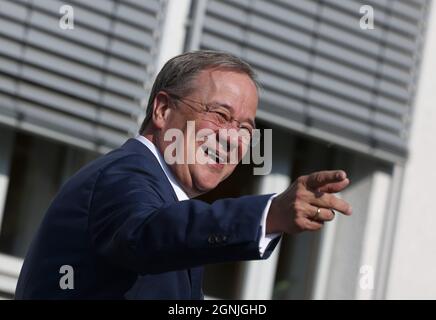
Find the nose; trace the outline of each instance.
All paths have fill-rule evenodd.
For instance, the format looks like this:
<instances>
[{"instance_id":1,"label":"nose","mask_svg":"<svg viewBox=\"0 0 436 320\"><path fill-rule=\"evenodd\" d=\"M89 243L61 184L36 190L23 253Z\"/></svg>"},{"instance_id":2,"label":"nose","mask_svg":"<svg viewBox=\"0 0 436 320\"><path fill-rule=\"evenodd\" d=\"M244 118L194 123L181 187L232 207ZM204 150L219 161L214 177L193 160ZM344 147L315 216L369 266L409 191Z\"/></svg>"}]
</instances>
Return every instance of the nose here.
<instances>
[{"instance_id":1,"label":"nose","mask_svg":"<svg viewBox=\"0 0 436 320\"><path fill-rule=\"evenodd\" d=\"M228 124L229 126L229 128L237 130L238 132L240 131L242 126L241 124L242 123L235 119L231 119L233 120L230 120Z\"/></svg>"},{"instance_id":2,"label":"nose","mask_svg":"<svg viewBox=\"0 0 436 320\"><path fill-rule=\"evenodd\" d=\"M224 147L226 147L226 151L230 151L238 146L238 135L239 135L237 130L233 128L229 129L219 130L218 139L219 139L219 143Z\"/></svg>"},{"instance_id":3,"label":"nose","mask_svg":"<svg viewBox=\"0 0 436 320\"><path fill-rule=\"evenodd\" d=\"M234 151L238 150L239 144L239 134L237 129L233 128L229 129L220 129L218 135L218 140L220 148L228 154L233 151Z\"/></svg>"}]
</instances>

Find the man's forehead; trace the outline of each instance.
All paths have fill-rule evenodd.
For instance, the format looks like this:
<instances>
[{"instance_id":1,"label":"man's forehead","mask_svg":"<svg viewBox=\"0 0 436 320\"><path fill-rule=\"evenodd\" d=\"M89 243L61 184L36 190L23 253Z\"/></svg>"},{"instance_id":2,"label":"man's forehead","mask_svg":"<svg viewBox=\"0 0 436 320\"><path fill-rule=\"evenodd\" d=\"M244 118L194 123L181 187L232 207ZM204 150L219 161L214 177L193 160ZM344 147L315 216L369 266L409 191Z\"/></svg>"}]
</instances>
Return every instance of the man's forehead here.
<instances>
[{"instance_id":1,"label":"man's forehead","mask_svg":"<svg viewBox=\"0 0 436 320\"><path fill-rule=\"evenodd\" d=\"M215 69L210 69L202 70L199 74L196 79L196 89L200 90L204 93L212 94L218 91L225 91L226 94L232 94L236 96L240 96L241 95L248 90L253 89L257 95L257 90L256 86L250 77L246 74L234 70L213 68Z\"/></svg>"},{"instance_id":2,"label":"man's forehead","mask_svg":"<svg viewBox=\"0 0 436 320\"><path fill-rule=\"evenodd\" d=\"M255 128L254 120L256 113L258 101L257 88L255 84L247 74L230 70L214 69L212 70L204 70L197 78L197 84L194 95L197 95L196 99L201 100L205 103L218 105L226 107L235 115L241 118L239 120L248 122Z\"/></svg>"}]
</instances>

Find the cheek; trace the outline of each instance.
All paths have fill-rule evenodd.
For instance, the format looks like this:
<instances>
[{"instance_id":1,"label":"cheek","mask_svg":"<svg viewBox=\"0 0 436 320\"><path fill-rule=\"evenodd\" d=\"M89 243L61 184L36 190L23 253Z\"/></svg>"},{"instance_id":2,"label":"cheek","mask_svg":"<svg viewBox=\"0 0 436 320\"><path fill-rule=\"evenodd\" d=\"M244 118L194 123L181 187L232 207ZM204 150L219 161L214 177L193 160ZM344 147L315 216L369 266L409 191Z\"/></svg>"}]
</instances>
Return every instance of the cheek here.
<instances>
[{"instance_id":1,"label":"cheek","mask_svg":"<svg viewBox=\"0 0 436 320\"><path fill-rule=\"evenodd\" d=\"M211 134L216 132L217 130L216 126L213 124L209 122L205 121L196 121L195 124L195 129L197 137L202 140L206 140L206 137Z\"/></svg>"},{"instance_id":2,"label":"cheek","mask_svg":"<svg viewBox=\"0 0 436 320\"><path fill-rule=\"evenodd\" d=\"M237 164L228 164L225 169L226 169L225 172L225 178L226 178L232 174L236 168L237 166Z\"/></svg>"},{"instance_id":3,"label":"cheek","mask_svg":"<svg viewBox=\"0 0 436 320\"><path fill-rule=\"evenodd\" d=\"M169 116L166 123L165 128L166 130L171 129L176 129L180 130L185 134L186 134L187 126L189 120L188 115L178 112L172 112Z\"/></svg>"}]
</instances>

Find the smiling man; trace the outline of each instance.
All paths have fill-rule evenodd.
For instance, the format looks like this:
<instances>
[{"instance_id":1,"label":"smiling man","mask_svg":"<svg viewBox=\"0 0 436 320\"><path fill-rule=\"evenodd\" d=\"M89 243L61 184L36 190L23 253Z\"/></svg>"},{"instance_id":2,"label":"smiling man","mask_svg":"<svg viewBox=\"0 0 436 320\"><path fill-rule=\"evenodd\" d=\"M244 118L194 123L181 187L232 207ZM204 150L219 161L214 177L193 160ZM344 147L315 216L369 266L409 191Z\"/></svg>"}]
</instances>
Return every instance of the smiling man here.
<instances>
[{"instance_id":1,"label":"smiling man","mask_svg":"<svg viewBox=\"0 0 436 320\"><path fill-rule=\"evenodd\" d=\"M143 136L154 144L160 151L165 150L171 142L164 139L164 135L168 130L176 128L180 129L184 137L184 149L189 150L188 144L195 141L195 155L203 143L195 138L194 133L202 130L206 132L216 132L217 141L215 145L219 148L209 148L208 153L214 163L201 164L197 161L188 161L189 153L185 151L182 163L172 166L172 171L187 194L190 198L195 197L214 188L234 171L236 164L227 160L227 152L234 148L239 148L238 154L241 158L244 151L242 142L235 141L235 136L230 142L230 135L225 135L226 131L222 130L220 135L220 129L230 129L234 126L249 133L253 131L258 98L256 85L247 73L218 66L211 66L199 72L190 85L198 90L188 90L188 94L180 93L176 83L174 89L170 84L162 88L154 87L152 94L154 98L149 106L150 112L143 127ZM188 132L188 125L190 120L195 120L195 126L196 132ZM162 74L171 67L171 62L163 69ZM227 146L226 150L222 149L223 139ZM169 79L174 81L173 74L169 72ZM187 59L191 55L186 55L178 59ZM217 156L222 156L222 161L218 161ZM175 67L175 71L183 71ZM250 72L247 65L247 72Z\"/></svg>"},{"instance_id":2,"label":"smiling man","mask_svg":"<svg viewBox=\"0 0 436 320\"><path fill-rule=\"evenodd\" d=\"M16 299L42 299L46 298L71 299L202 299L202 266L206 264L268 258L283 233L292 234L303 231L320 229L324 222L334 219L334 209L348 215L352 213L349 204L333 195L348 186L349 182L344 171L322 171L298 178L283 194L256 195L230 199L224 199L208 204L193 198L213 189L231 174L247 150L255 125L258 94L255 76L249 65L232 55L220 52L198 51L182 54L168 61L156 78L150 97L146 117L137 137L129 140L122 146L84 167L64 185L52 203L29 250L21 272L16 292ZM188 150L190 145L196 154L207 158L207 162L191 161L189 152L183 153L180 161L168 161L174 150ZM180 132L178 141L169 140L167 133L173 130ZM195 139L200 135L217 143L205 145L205 139ZM238 162L228 161L232 152L236 152ZM174 142L180 147L168 152ZM189 130L189 123L195 123L195 130ZM231 129L238 134L224 134Z\"/></svg>"}]
</instances>

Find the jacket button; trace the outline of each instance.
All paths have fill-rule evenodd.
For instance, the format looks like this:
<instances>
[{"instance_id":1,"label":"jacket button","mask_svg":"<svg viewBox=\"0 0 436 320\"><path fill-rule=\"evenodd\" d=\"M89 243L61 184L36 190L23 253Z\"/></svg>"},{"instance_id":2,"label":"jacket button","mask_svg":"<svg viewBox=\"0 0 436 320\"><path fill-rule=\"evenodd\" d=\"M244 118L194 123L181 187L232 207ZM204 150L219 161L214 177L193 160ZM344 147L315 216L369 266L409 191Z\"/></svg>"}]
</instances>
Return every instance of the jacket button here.
<instances>
[{"instance_id":1,"label":"jacket button","mask_svg":"<svg viewBox=\"0 0 436 320\"><path fill-rule=\"evenodd\" d=\"M218 234L219 235L215 235L215 242L218 243L222 243L227 241L227 236Z\"/></svg>"},{"instance_id":2,"label":"jacket button","mask_svg":"<svg viewBox=\"0 0 436 320\"><path fill-rule=\"evenodd\" d=\"M208 239L208 243L211 244L215 244L216 242L215 236L213 235L209 235Z\"/></svg>"}]
</instances>

